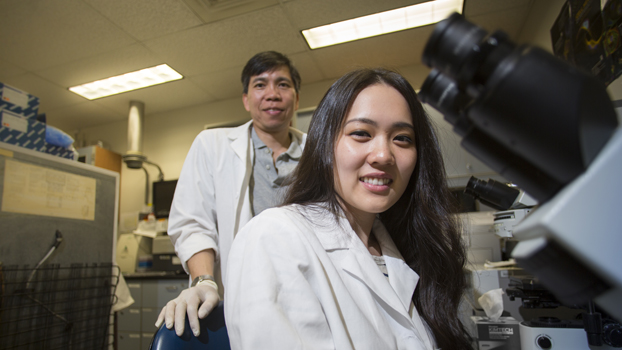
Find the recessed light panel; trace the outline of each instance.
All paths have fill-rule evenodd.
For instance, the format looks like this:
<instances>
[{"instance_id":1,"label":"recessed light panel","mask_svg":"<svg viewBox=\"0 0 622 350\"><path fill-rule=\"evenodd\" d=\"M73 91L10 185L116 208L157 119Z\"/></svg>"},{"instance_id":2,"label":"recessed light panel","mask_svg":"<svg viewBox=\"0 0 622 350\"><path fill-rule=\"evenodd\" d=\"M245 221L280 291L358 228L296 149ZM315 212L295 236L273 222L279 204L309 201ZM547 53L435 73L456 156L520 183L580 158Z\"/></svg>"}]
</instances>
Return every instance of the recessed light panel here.
<instances>
[{"instance_id":1,"label":"recessed light panel","mask_svg":"<svg viewBox=\"0 0 622 350\"><path fill-rule=\"evenodd\" d=\"M462 13L462 9L464 0L436 0L397 9L374 14L305 30L302 33L311 49L315 49L356 40L436 23L446 18L454 12Z\"/></svg>"},{"instance_id":2,"label":"recessed light panel","mask_svg":"<svg viewBox=\"0 0 622 350\"><path fill-rule=\"evenodd\" d=\"M182 79L182 75L178 73L166 64L161 65L100 80L69 88L69 90L90 100L96 99L129 91L147 87L171 81Z\"/></svg>"}]
</instances>

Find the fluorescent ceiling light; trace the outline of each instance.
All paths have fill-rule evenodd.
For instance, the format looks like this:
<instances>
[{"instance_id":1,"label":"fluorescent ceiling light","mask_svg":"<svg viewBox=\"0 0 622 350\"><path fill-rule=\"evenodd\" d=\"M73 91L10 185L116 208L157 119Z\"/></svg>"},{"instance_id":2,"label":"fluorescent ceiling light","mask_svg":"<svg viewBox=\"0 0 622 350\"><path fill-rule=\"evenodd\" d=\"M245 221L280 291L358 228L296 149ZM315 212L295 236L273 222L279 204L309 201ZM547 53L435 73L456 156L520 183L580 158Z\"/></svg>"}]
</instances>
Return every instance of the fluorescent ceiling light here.
<instances>
[{"instance_id":1,"label":"fluorescent ceiling light","mask_svg":"<svg viewBox=\"0 0 622 350\"><path fill-rule=\"evenodd\" d=\"M79 95L91 100L121 93L171 81L181 79L184 77L165 64L161 65L100 80L84 84L78 86L70 87L69 90Z\"/></svg>"},{"instance_id":2,"label":"fluorescent ceiling light","mask_svg":"<svg viewBox=\"0 0 622 350\"><path fill-rule=\"evenodd\" d=\"M436 0L397 9L326 25L301 31L311 49L319 48L389 33L436 23L446 18L454 12L462 13L462 9L464 0Z\"/></svg>"}]
</instances>

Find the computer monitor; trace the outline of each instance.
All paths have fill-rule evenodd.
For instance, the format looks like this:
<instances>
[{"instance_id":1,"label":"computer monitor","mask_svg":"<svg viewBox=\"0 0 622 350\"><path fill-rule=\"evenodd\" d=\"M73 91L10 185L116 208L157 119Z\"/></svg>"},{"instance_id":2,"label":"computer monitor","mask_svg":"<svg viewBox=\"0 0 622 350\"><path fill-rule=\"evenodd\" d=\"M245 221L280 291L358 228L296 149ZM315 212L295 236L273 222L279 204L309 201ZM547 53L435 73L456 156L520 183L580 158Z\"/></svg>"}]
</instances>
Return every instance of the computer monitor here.
<instances>
[{"instance_id":1,"label":"computer monitor","mask_svg":"<svg viewBox=\"0 0 622 350\"><path fill-rule=\"evenodd\" d=\"M177 180L170 180L166 181L161 181L153 182L153 207L154 215L158 218L168 218L174 194L177 182Z\"/></svg>"}]
</instances>

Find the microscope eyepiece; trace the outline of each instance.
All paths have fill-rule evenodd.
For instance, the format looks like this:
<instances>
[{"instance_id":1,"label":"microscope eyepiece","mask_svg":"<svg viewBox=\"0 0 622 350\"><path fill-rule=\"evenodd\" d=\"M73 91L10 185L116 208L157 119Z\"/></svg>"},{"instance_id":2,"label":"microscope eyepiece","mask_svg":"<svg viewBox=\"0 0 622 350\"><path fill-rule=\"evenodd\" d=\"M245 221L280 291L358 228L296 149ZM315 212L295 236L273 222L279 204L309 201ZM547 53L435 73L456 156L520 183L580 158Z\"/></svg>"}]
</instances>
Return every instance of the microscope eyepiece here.
<instances>
[{"instance_id":1,"label":"microscope eyepiece","mask_svg":"<svg viewBox=\"0 0 622 350\"><path fill-rule=\"evenodd\" d=\"M470 195L484 203L498 210L507 210L512 207L516 199L520 194L520 190L506 185L500 182L490 179L486 181L471 177L469 180L465 189L465 193Z\"/></svg>"}]
</instances>

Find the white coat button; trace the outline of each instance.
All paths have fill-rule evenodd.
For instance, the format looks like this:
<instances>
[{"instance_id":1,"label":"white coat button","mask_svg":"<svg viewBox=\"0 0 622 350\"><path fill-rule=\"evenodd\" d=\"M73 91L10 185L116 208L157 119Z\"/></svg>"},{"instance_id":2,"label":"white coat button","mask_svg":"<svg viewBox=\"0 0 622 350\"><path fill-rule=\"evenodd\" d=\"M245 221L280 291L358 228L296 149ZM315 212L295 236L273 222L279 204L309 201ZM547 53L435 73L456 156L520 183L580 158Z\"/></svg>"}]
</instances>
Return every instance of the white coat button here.
<instances>
[{"instance_id":1,"label":"white coat button","mask_svg":"<svg viewBox=\"0 0 622 350\"><path fill-rule=\"evenodd\" d=\"M270 165L266 165L266 169L269 170L270 169Z\"/></svg>"}]
</instances>

